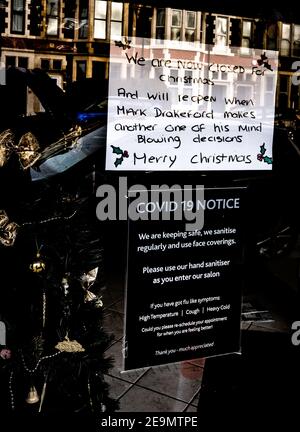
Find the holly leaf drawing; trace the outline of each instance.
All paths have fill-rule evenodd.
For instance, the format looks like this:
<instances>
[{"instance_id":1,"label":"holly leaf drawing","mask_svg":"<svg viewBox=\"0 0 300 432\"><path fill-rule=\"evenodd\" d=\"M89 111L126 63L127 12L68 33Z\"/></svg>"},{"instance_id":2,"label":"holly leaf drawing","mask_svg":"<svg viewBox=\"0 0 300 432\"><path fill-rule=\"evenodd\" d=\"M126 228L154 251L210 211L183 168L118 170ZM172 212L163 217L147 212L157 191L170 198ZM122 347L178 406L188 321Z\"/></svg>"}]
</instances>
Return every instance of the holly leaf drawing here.
<instances>
[{"instance_id":1,"label":"holly leaf drawing","mask_svg":"<svg viewBox=\"0 0 300 432\"><path fill-rule=\"evenodd\" d=\"M123 152L120 147L116 147L112 145L111 146L113 150L113 153L123 155Z\"/></svg>"},{"instance_id":2,"label":"holly leaf drawing","mask_svg":"<svg viewBox=\"0 0 300 432\"><path fill-rule=\"evenodd\" d=\"M272 158L271 158L267 156L264 157L264 162L268 164L272 164Z\"/></svg>"},{"instance_id":3,"label":"holly leaf drawing","mask_svg":"<svg viewBox=\"0 0 300 432\"><path fill-rule=\"evenodd\" d=\"M122 164L123 160L123 156L121 156L121 157L116 159L114 163L115 167L117 167Z\"/></svg>"},{"instance_id":4,"label":"holly leaf drawing","mask_svg":"<svg viewBox=\"0 0 300 432\"><path fill-rule=\"evenodd\" d=\"M265 144L264 142L262 146L260 146L260 152L263 156L264 155L266 151Z\"/></svg>"}]
</instances>

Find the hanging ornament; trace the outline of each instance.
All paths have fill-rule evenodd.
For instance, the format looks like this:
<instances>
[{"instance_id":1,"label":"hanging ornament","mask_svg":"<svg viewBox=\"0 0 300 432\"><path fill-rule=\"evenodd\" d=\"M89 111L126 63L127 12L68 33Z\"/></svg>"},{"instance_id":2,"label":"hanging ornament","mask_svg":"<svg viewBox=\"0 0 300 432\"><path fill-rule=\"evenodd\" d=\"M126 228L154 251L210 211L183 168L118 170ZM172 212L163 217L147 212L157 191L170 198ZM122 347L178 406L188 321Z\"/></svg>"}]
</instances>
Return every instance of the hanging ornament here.
<instances>
[{"instance_id":1,"label":"hanging ornament","mask_svg":"<svg viewBox=\"0 0 300 432\"><path fill-rule=\"evenodd\" d=\"M66 274L62 279L61 283L62 287L64 290L64 295L67 296L69 292L69 285L68 280Z\"/></svg>"},{"instance_id":2,"label":"hanging ornament","mask_svg":"<svg viewBox=\"0 0 300 432\"><path fill-rule=\"evenodd\" d=\"M88 302L93 301L98 298L97 297L94 293L90 292L92 291L87 290L85 294L84 302Z\"/></svg>"},{"instance_id":3,"label":"hanging ornament","mask_svg":"<svg viewBox=\"0 0 300 432\"><path fill-rule=\"evenodd\" d=\"M30 404L34 404L38 402L39 400L39 396L35 387L35 386L32 385L30 388L28 395L26 399L26 403Z\"/></svg>"},{"instance_id":4,"label":"hanging ornament","mask_svg":"<svg viewBox=\"0 0 300 432\"><path fill-rule=\"evenodd\" d=\"M97 277L98 271L98 267L95 268L91 270L86 273L83 273L80 277L80 281L83 289L88 290L95 282Z\"/></svg>"},{"instance_id":5,"label":"hanging ornament","mask_svg":"<svg viewBox=\"0 0 300 432\"><path fill-rule=\"evenodd\" d=\"M46 265L44 261L42 260L39 252L37 252L35 261L33 261L32 265L31 263L29 267L32 272L37 273L43 272L46 268Z\"/></svg>"},{"instance_id":6,"label":"hanging ornament","mask_svg":"<svg viewBox=\"0 0 300 432\"><path fill-rule=\"evenodd\" d=\"M16 239L17 234L19 227L19 225L14 222L10 222L5 210L0 210L0 243L5 246L13 246Z\"/></svg>"},{"instance_id":7,"label":"hanging ornament","mask_svg":"<svg viewBox=\"0 0 300 432\"><path fill-rule=\"evenodd\" d=\"M27 132L19 139L18 145L14 147L15 151L18 155L21 166L24 170L34 165L36 161L40 158L41 154L39 151L40 147L38 140L32 132Z\"/></svg>"},{"instance_id":8,"label":"hanging ornament","mask_svg":"<svg viewBox=\"0 0 300 432\"><path fill-rule=\"evenodd\" d=\"M96 301L97 303L97 307L102 307L103 303L102 302L95 294L88 290L95 282L97 277L98 271L98 267L97 267L86 273L83 273L80 277L80 282L82 287L85 292L84 302L87 303L87 302Z\"/></svg>"},{"instance_id":9,"label":"hanging ornament","mask_svg":"<svg viewBox=\"0 0 300 432\"><path fill-rule=\"evenodd\" d=\"M61 352L67 352L71 353L80 352L84 352L85 350L79 342L75 340L70 340L67 334L64 340L64 341L57 343L58 344L54 347Z\"/></svg>"}]
</instances>

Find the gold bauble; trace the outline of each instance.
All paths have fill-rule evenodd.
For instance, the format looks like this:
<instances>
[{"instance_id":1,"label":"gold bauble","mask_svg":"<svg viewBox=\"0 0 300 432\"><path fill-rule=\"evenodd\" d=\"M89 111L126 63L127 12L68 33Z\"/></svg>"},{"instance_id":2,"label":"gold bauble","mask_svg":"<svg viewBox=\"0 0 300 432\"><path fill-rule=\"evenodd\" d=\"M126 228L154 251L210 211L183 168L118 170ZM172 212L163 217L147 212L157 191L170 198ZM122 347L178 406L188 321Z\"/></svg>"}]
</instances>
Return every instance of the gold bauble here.
<instances>
[{"instance_id":1,"label":"gold bauble","mask_svg":"<svg viewBox=\"0 0 300 432\"><path fill-rule=\"evenodd\" d=\"M31 386L27 397L26 399L26 403L30 404L34 404L38 402L39 400L39 396L35 387L36 386Z\"/></svg>"}]
</instances>

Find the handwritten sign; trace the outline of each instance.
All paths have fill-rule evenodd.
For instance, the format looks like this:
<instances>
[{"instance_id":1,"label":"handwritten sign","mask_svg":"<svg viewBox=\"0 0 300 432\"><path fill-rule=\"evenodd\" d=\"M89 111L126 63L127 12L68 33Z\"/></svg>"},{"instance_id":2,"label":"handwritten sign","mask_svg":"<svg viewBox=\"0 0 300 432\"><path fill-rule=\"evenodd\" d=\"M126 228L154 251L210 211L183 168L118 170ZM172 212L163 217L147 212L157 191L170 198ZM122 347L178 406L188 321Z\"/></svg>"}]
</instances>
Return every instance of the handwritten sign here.
<instances>
[{"instance_id":1,"label":"handwritten sign","mask_svg":"<svg viewBox=\"0 0 300 432\"><path fill-rule=\"evenodd\" d=\"M272 170L272 147L274 123L274 113L278 58L278 52L244 48L215 47L202 44L137 38L131 40L125 39L111 42L108 114L106 170L160 171L171 170L177 171L212 170L218 171L231 170Z\"/></svg>"}]
</instances>

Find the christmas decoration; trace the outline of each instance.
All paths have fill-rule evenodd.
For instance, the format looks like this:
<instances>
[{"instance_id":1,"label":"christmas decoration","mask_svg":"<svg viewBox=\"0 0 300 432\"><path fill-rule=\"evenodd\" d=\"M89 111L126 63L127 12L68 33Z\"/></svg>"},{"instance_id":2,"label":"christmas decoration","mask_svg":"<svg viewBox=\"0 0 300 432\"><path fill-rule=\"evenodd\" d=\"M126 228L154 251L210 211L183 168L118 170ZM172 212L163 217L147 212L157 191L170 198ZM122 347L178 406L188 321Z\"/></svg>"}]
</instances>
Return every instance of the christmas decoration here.
<instances>
[{"instance_id":1,"label":"christmas decoration","mask_svg":"<svg viewBox=\"0 0 300 432\"><path fill-rule=\"evenodd\" d=\"M260 152L257 156L257 158L259 161L263 161L268 164L272 164L273 162L272 158L268 156L265 155L266 151L265 144L264 142L263 145L260 146Z\"/></svg>"},{"instance_id":2,"label":"christmas decoration","mask_svg":"<svg viewBox=\"0 0 300 432\"><path fill-rule=\"evenodd\" d=\"M129 156L129 154L127 150L123 151L120 147L118 147L111 145L112 149L113 149L113 153L114 153L120 156L115 160L114 164L116 167L122 164L124 160L124 158L128 158Z\"/></svg>"},{"instance_id":3,"label":"christmas decoration","mask_svg":"<svg viewBox=\"0 0 300 432\"><path fill-rule=\"evenodd\" d=\"M104 286L103 249L101 234L102 228L95 215L95 161L98 155L93 132L100 126L97 122L78 124L76 115L67 111L63 91L55 92L53 81L40 71L21 71L11 68L8 75L17 80L22 79L33 85L46 110L40 116L23 117L11 122L0 134L0 250L1 272L0 318L6 328L6 346L0 346L0 401L1 413L32 414L42 413L60 416L76 413L95 415L116 410L118 404L109 397L108 385L103 378L113 363L103 355L111 340L102 327L102 291ZM60 159L55 156L64 154L70 161L65 170L60 169ZM88 151L79 153L78 146L83 143ZM51 170L47 171L47 162L51 159Z\"/></svg>"},{"instance_id":4,"label":"christmas decoration","mask_svg":"<svg viewBox=\"0 0 300 432\"><path fill-rule=\"evenodd\" d=\"M72 414L76 412L92 414L115 411L117 403L110 398L104 376L111 365L111 359L104 359L104 352L111 340L102 329L102 305L101 294L103 287L103 249L99 223L95 217L95 206L92 183L94 177L88 172L79 170L75 172L80 183L75 185L71 182L45 183L34 189L32 185L22 190L22 199L7 201L8 212L0 213L1 236L9 223L8 214L18 221L18 235L12 248L0 247L0 256L3 268L2 283L6 289L1 292L0 311L1 318L7 325L7 346L0 348L0 396L1 412Z\"/></svg>"}]
</instances>

